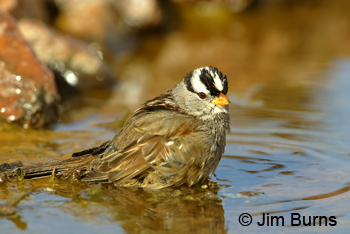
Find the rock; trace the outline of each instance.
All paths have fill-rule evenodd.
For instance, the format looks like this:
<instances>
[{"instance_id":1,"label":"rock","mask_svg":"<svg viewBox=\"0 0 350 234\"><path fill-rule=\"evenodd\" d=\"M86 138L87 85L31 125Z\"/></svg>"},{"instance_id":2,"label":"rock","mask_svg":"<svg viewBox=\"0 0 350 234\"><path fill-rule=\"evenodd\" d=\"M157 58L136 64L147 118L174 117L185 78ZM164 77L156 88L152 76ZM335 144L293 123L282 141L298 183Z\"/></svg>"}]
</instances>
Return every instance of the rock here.
<instances>
[{"instance_id":1,"label":"rock","mask_svg":"<svg viewBox=\"0 0 350 234\"><path fill-rule=\"evenodd\" d=\"M47 65L59 75L64 78L68 84L80 90L87 90L93 88L109 88L114 84L115 80L110 70L103 61L103 54L96 43L91 43L88 45L83 42L55 31L51 29L43 23L37 20L29 19L21 19L18 23L18 25L25 38L31 43L39 59Z\"/></svg>"},{"instance_id":2,"label":"rock","mask_svg":"<svg viewBox=\"0 0 350 234\"><path fill-rule=\"evenodd\" d=\"M15 19L26 18L31 18L40 20L48 23L52 21L55 17L57 13L57 9L54 4L52 0L37 0L33 1L29 0L0 0L0 9L6 12L11 14Z\"/></svg>"},{"instance_id":3,"label":"rock","mask_svg":"<svg viewBox=\"0 0 350 234\"><path fill-rule=\"evenodd\" d=\"M159 1L155 0L138 1L134 0L91 0L87 1L75 0L53 0L60 11L54 23L55 27L63 32L86 41L92 41L104 46L104 50L112 56L133 49L137 46L138 41L134 33L144 29L157 27L162 20L163 16Z\"/></svg>"},{"instance_id":4,"label":"rock","mask_svg":"<svg viewBox=\"0 0 350 234\"><path fill-rule=\"evenodd\" d=\"M131 29L136 29L136 30L141 28L155 26L159 24L162 19L162 11L159 4L156 0L148 0L144 1L132 0L118 0L113 2L114 4L118 13L119 13L120 17L127 27Z\"/></svg>"},{"instance_id":5,"label":"rock","mask_svg":"<svg viewBox=\"0 0 350 234\"><path fill-rule=\"evenodd\" d=\"M8 12L9 11L14 9L18 4L17 0L0 0L0 10Z\"/></svg>"},{"instance_id":6,"label":"rock","mask_svg":"<svg viewBox=\"0 0 350 234\"><path fill-rule=\"evenodd\" d=\"M58 106L60 98L57 92L53 74L43 63L38 60L30 46L23 38L15 22L11 16L4 12L0 11L0 115L8 121L13 122L17 122L21 124L26 128L30 126L37 127L43 127L57 121L58 117Z\"/></svg>"},{"instance_id":7,"label":"rock","mask_svg":"<svg viewBox=\"0 0 350 234\"><path fill-rule=\"evenodd\" d=\"M91 0L87 1L73 0L54 0L60 12L57 19L56 18L55 26L65 33L72 35L76 37L84 39L88 41L93 41L101 43L107 32L112 38L116 31L115 28L116 25L115 22L117 18L108 0Z\"/></svg>"},{"instance_id":8,"label":"rock","mask_svg":"<svg viewBox=\"0 0 350 234\"><path fill-rule=\"evenodd\" d=\"M211 11L215 10L214 8L218 6L216 5L220 5L224 6L229 10L235 13L243 12L253 5L261 2L265 2L269 0L260 1L262 0L225 0L217 1L211 0L207 1L191 0L171 0L173 3L178 4L185 4L194 3L196 8L197 13L203 12L204 14L205 15ZM280 0L272 0L277 2ZM281 1L285 1L287 0L283 0Z\"/></svg>"}]
</instances>

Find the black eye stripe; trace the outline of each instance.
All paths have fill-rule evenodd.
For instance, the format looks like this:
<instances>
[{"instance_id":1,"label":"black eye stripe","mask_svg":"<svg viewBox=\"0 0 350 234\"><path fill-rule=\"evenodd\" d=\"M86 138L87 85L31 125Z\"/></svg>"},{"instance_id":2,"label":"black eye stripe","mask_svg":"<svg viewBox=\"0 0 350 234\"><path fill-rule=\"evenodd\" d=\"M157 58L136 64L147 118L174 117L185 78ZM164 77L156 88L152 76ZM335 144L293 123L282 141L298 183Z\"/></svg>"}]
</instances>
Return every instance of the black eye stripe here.
<instances>
[{"instance_id":1,"label":"black eye stripe","mask_svg":"<svg viewBox=\"0 0 350 234\"><path fill-rule=\"evenodd\" d=\"M228 91L227 78L225 75L222 79L223 83L223 88L222 93L226 95Z\"/></svg>"},{"instance_id":2,"label":"black eye stripe","mask_svg":"<svg viewBox=\"0 0 350 234\"><path fill-rule=\"evenodd\" d=\"M226 95L227 91L228 91L227 80L226 76L222 76L224 75L215 67L209 67L209 71L210 70L215 74L217 74L222 82L223 88L224 89L220 92L217 88L216 89L215 83L213 78L207 70L208 69L201 69L200 72L201 72L199 76L201 82L205 85L211 96L218 96L222 93ZM184 78L184 82L188 90L194 93L196 93L193 88L191 81L191 79L193 75L193 71L188 72Z\"/></svg>"},{"instance_id":3,"label":"black eye stripe","mask_svg":"<svg viewBox=\"0 0 350 234\"><path fill-rule=\"evenodd\" d=\"M188 73L187 73L185 77L184 78L184 82L188 90L194 93L195 93L195 92L192 85L191 80L192 74L193 76L193 71L192 71Z\"/></svg>"},{"instance_id":4,"label":"black eye stripe","mask_svg":"<svg viewBox=\"0 0 350 234\"><path fill-rule=\"evenodd\" d=\"M212 97L213 96L219 96L220 94L220 92L215 86L213 78L209 73L207 70L203 69L202 71L201 69L201 73L199 77L200 77L200 81L204 84L209 91Z\"/></svg>"}]
</instances>

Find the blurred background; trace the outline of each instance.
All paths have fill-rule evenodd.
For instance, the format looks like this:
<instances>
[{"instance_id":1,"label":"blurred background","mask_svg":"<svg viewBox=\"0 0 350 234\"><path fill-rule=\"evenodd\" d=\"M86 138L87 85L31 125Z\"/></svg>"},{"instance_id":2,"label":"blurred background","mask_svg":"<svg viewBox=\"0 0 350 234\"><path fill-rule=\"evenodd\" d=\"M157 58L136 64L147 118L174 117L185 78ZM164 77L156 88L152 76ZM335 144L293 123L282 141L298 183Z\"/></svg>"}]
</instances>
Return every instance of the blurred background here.
<instances>
[{"instance_id":1,"label":"blurred background","mask_svg":"<svg viewBox=\"0 0 350 234\"><path fill-rule=\"evenodd\" d=\"M313 228L293 227L275 227L279 232L344 231L349 229L350 214L346 206L350 201L349 162L350 142L350 1L302 0L104 0L0 0L0 163L20 160L26 165L53 160L69 158L73 152L95 146L114 136L131 112L146 100L173 88L189 71L202 66L216 66L228 77L230 106L231 132L227 137L226 152L211 180L217 183L219 189L201 191L186 189L155 192L114 188L98 188L92 192L90 186L59 181L28 181L16 183L0 183L0 205L20 191L28 192L30 197L20 203L15 217L0 218L0 227L12 233L71 233L72 229L91 233L99 232L110 233L230 233L246 231L271 232L271 227L260 227L256 225L263 213L281 215L287 218L292 211L306 215L333 215L337 217L337 227L325 226L325 222L316 222ZM246 212L253 214L254 223L249 227L242 227L237 221L240 214Z\"/></svg>"},{"instance_id":2,"label":"blurred background","mask_svg":"<svg viewBox=\"0 0 350 234\"><path fill-rule=\"evenodd\" d=\"M87 1L43 0L1 0L0 7L2 14L12 18L15 29L19 33L14 35L4 30L3 37L10 37L11 41L20 40L10 50L9 43L2 42L0 56L6 65L0 69L5 70L0 88L2 90L1 115L9 121L18 122L25 127L31 126L38 127L49 126L56 122L65 124L84 119L97 111L115 113L117 108L127 108L132 110L145 100L161 93L177 84L186 73L198 67L207 66L217 66L229 79L231 99L238 98L237 102L248 101L264 89L270 89L269 93L290 93L287 97L280 100L269 100L267 105L275 105L282 109L287 98L288 105L302 99L307 104L313 89L326 81L319 75L335 61L350 54L349 36L349 3L345 1L287 0L226 0L208 1L174 0L161 1L153 0L91 0ZM22 63L27 62L33 71L47 69L31 61L36 59L45 64L54 74L54 83L50 73L46 75L50 78L44 79L42 74L23 72ZM34 50L32 57L26 56L24 52L29 48ZM33 90L22 90L25 85L34 86ZM272 99L269 94L262 99ZM16 77L23 78L17 82ZM21 59L14 60L11 56Z\"/></svg>"}]
</instances>

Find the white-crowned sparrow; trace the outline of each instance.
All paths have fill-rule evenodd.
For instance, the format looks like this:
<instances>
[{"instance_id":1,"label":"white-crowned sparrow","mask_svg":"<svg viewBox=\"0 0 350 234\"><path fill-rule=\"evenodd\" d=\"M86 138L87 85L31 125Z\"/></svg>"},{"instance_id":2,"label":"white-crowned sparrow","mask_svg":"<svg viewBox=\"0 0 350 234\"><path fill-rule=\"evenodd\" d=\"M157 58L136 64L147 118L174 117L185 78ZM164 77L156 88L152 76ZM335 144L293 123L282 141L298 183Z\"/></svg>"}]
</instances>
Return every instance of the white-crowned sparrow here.
<instances>
[{"instance_id":1,"label":"white-crowned sparrow","mask_svg":"<svg viewBox=\"0 0 350 234\"><path fill-rule=\"evenodd\" d=\"M185 184L189 186L202 183L217 167L225 148L226 132L230 129L228 107L229 101L225 96L228 90L227 78L215 67L202 67L188 73L180 83L166 93L147 101L139 108L133 112L122 128L113 139L97 147L73 154L73 158L29 167L20 168L26 173L27 178L47 176L53 173L60 175L70 176L75 173L83 181L90 182L106 182L113 183L118 186L133 186L155 188L161 188L171 186L179 186Z\"/></svg>"}]
</instances>

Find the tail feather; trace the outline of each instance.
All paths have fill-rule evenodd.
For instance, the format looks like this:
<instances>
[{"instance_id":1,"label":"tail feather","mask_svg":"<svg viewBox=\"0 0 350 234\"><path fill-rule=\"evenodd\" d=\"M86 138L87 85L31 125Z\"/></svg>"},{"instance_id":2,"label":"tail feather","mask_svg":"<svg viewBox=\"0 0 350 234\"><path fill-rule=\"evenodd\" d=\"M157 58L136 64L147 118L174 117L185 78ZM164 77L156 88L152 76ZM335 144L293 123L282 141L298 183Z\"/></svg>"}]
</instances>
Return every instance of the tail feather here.
<instances>
[{"instance_id":1,"label":"tail feather","mask_svg":"<svg viewBox=\"0 0 350 234\"><path fill-rule=\"evenodd\" d=\"M45 163L41 163L31 166L25 166L19 161L8 163L0 164L0 175L5 172L10 177L15 176L17 171L19 170L23 172L24 179L37 178L46 177L52 175L53 173L56 175L61 175L63 174L69 176L76 172L80 172L80 178L84 177L84 172L89 170L90 165L91 161L101 156L109 145L110 141L106 141L100 146L89 149L79 152L73 153L71 158L63 160L56 161Z\"/></svg>"},{"instance_id":2,"label":"tail feather","mask_svg":"<svg viewBox=\"0 0 350 234\"><path fill-rule=\"evenodd\" d=\"M17 161L13 162L0 164L0 173L2 173L6 171L14 169L19 167L23 167L24 166L22 162L20 161Z\"/></svg>"},{"instance_id":3,"label":"tail feather","mask_svg":"<svg viewBox=\"0 0 350 234\"><path fill-rule=\"evenodd\" d=\"M18 167L25 173L24 177L25 179L36 178L40 178L49 176L53 174L58 175L66 174L68 176L73 173L77 171L82 172L86 171L90 163L95 157L90 155L88 156L83 156L71 158L65 160L61 160L47 163L42 163L31 166L22 167ZM13 170L14 171L17 169Z\"/></svg>"},{"instance_id":4,"label":"tail feather","mask_svg":"<svg viewBox=\"0 0 350 234\"><path fill-rule=\"evenodd\" d=\"M83 173L80 173L81 177L83 177L85 171L87 171L92 160L101 156L107 147L108 147L109 141L107 141L100 146L85 150L80 152L74 153L71 158L63 160L56 161L45 163L41 163L31 166L25 166L19 161L12 163L5 163L0 165L0 175L6 172L9 177L13 177L16 173L16 171L21 170L24 174L25 179L46 177L52 175L53 173L56 175L60 175L64 174L68 176L78 171Z\"/></svg>"}]
</instances>

